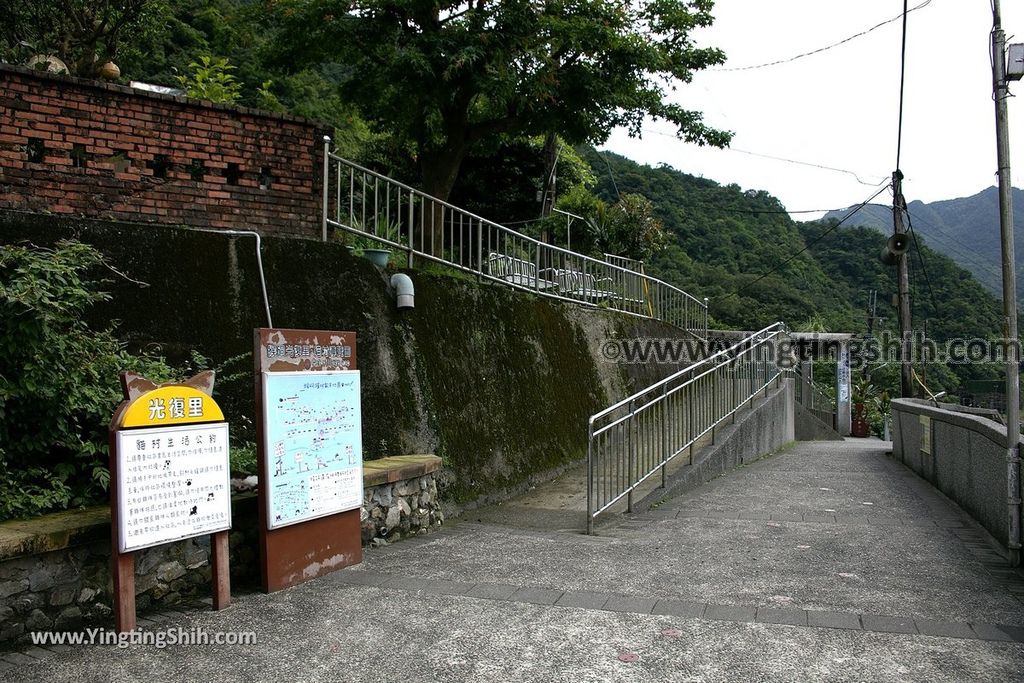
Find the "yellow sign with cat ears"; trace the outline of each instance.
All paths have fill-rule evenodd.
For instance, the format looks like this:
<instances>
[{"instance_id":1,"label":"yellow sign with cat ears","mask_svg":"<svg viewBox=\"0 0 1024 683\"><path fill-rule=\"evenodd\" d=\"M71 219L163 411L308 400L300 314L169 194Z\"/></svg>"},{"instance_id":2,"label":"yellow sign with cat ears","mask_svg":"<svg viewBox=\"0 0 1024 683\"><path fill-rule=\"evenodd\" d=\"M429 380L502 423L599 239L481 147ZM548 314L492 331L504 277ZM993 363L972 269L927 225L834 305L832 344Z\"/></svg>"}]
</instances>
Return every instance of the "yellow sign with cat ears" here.
<instances>
[{"instance_id":1,"label":"yellow sign with cat ears","mask_svg":"<svg viewBox=\"0 0 1024 683\"><path fill-rule=\"evenodd\" d=\"M225 420L223 412L214 400L209 396L195 388L183 385L171 385L157 388L138 397L127 408L120 423L122 427L153 427Z\"/></svg>"},{"instance_id":2,"label":"yellow sign with cat ears","mask_svg":"<svg viewBox=\"0 0 1024 683\"><path fill-rule=\"evenodd\" d=\"M225 421L224 413L212 397L213 372L204 372L180 384L167 384L158 386L142 377L128 372L124 380L126 393L130 398L129 403L121 413L118 426L122 428L141 427L155 427L207 422Z\"/></svg>"}]
</instances>

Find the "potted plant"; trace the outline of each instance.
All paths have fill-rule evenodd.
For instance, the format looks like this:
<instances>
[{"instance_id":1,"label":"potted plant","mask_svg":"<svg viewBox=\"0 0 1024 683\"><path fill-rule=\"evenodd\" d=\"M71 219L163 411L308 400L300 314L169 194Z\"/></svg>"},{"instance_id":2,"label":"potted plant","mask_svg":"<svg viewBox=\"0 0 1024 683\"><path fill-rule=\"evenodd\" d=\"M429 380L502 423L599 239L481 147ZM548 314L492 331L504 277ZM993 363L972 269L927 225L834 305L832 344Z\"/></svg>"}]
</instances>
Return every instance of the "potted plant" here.
<instances>
[{"instance_id":1,"label":"potted plant","mask_svg":"<svg viewBox=\"0 0 1024 683\"><path fill-rule=\"evenodd\" d=\"M379 267L383 268L387 266L391 255L390 245L385 242L399 242L401 236L400 232L401 226L397 221L389 221L383 216L378 216L375 225L368 229L357 221L353 221L355 228L363 233L355 238L352 245L353 253L363 256Z\"/></svg>"},{"instance_id":2,"label":"potted plant","mask_svg":"<svg viewBox=\"0 0 1024 683\"><path fill-rule=\"evenodd\" d=\"M876 398L877 390L867 377L861 377L854 384L852 393L851 436L862 438L869 436L870 432L870 424L868 418L868 404Z\"/></svg>"}]
</instances>

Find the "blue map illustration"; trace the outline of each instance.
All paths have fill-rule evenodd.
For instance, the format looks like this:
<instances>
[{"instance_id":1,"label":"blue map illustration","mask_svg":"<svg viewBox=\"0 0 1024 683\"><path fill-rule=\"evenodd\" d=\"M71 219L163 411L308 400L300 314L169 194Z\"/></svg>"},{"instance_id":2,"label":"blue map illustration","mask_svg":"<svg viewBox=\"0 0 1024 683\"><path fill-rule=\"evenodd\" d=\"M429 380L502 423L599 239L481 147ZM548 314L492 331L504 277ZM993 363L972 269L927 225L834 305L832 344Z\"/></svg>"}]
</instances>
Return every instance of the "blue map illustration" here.
<instances>
[{"instance_id":1,"label":"blue map illustration","mask_svg":"<svg viewBox=\"0 0 1024 683\"><path fill-rule=\"evenodd\" d=\"M360 507L362 503L362 461L360 379L358 370L264 373L264 410L265 456L268 460L269 484L268 527L273 528Z\"/></svg>"}]
</instances>

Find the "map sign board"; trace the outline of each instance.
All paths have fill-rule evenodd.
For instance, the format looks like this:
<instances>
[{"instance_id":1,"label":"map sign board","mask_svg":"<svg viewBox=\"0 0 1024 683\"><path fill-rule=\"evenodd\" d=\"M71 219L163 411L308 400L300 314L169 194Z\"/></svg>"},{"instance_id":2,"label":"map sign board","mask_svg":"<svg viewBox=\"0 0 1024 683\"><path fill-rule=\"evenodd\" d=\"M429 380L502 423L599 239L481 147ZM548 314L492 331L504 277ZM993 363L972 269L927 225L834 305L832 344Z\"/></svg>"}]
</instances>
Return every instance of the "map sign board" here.
<instances>
[{"instance_id":1,"label":"map sign board","mask_svg":"<svg viewBox=\"0 0 1024 683\"><path fill-rule=\"evenodd\" d=\"M363 498L361 420L359 371L327 371L263 372L263 420L264 442L268 470L267 527L273 529L361 507Z\"/></svg>"},{"instance_id":2,"label":"map sign board","mask_svg":"<svg viewBox=\"0 0 1024 683\"><path fill-rule=\"evenodd\" d=\"M147 429L119 430L116 434L118 513L120 552L129 552L194 536L228 530L231 525L231 514L228 458L229 446L228 422L210 424L170 426Z\"/></svg>"}]
</instances>

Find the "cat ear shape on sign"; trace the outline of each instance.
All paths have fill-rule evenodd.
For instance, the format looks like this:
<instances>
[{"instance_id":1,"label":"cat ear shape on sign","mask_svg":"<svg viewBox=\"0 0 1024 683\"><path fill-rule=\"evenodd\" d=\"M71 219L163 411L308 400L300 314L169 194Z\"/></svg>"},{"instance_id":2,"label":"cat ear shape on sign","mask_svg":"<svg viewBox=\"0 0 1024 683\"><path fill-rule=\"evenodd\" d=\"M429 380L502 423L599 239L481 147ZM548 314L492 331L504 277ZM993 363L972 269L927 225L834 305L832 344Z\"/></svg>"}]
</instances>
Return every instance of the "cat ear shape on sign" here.
<instances>
[{"instance_id":1,"label":"cat ear shape on sign","mask_svg":"<svg viewBox=\"0 0 1024 683\"><path fill-rule=\"evenodd\" d=\"M187 386L194 388L212 398L212 393L215 380L215 371L211 370L206 370L181 383Z\"/></svg>"},{"instance_id":2,"label":"cat ear shape on sign","mask_svg":"<svg viewBox=\"0 0 1024 683\"><path fill-rule=\"evenodd\" d=\"M121 383L125 398L129 401L133 401L144 394L160 387L181 384L191 387L211 397L215 380L215 371L207 370L196 375L183 382L169 382L158 385L152 381L133 371L125 371L120 374Z\"/></svg>"},{"instance_id":3,"label":"cat ear shape on sign","mask_svg":"<svg viewBox=\"0 0 1024 683\"><path fill-rule=\"evenodd\" d=\"M133 401L142 395L157 388L156 384L138 373L131 371L125 371L120 374L120 379L125 398L129 401Z\"/></svg>"}]
</instances>

